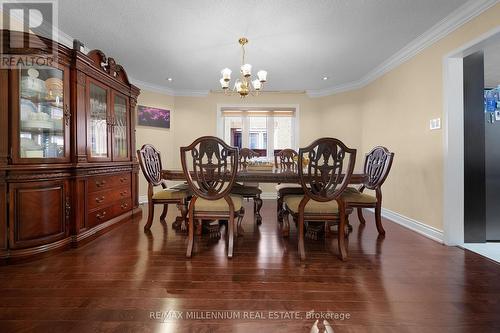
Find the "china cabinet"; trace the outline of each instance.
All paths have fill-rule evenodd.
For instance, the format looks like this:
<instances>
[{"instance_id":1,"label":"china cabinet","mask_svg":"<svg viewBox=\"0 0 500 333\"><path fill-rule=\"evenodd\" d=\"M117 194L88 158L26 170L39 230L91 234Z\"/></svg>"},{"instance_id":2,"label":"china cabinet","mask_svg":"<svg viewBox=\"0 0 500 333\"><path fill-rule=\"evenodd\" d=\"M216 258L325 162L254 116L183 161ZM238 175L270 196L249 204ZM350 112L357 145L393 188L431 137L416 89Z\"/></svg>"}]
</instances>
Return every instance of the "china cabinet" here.
<instances>
[{"instance_id":1,"label":"china cabinet","mask_svg":"<svg viewBox=\"0 0 500 333\"><path fill-rule=\"evenodd\" d=\"M5 262L28 258L51 251L77 245L96 237L114 225L141 213L138 204L138 166L134 151L135 122L132 113L136 105L139 89L131 84L123 67L99 50L93 50L87 54L54 42L49 50L39 51L32 49L21 50L21 54L28 54L43 58L53 56L56 61L44 66L20 66L0 69L0 259ZM2 30L4 54L9 55L8 43L13 39L26 40L34 36ZM19 54L17 50L11 52L14 57Z\"/></svg>"}]
</instances>

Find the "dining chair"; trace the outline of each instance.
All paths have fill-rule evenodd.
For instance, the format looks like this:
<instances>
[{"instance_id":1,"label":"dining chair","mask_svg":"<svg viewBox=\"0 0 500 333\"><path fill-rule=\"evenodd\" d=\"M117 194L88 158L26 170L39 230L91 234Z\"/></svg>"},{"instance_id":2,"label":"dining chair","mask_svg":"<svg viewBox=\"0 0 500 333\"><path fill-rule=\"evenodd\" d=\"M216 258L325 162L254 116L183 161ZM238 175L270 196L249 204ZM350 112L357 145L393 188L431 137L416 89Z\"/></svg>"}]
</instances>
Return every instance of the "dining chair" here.
<instances>
[{"instance_id":1,"label":"dining chair","mask_svg":"<svg viewBox=\"0 0 500 333\"><path fill-rule=\"evenodd\" d=\"M281 172L297 172L297 158L298 154L295 150L287 148L282 150L275 154L275 169ZM281 183L276 185L277 197L277 217L279 222L283 222L283 200L285 196L290 195L296 195L303 194L302 188L300 184L288 183Z\"/></svg>"},{"instance_id":2,"label":"dining chair","mask_svg":"<svg viewBox=\"0 0 500 333\"><path fill-rule=\"evenodd\" d=\"M200 224L205 220L228 220L228 227L225 232L228 239L228 257L232 259L235 229L235 218L239 219L236 224L240 225L244 214L243 199L240 195L231 194L238 168L238 148L232 147L219 138L211 136L205 136L197 139L188 146L180 148L182 168L192 194L189 204L188 215L189 219L188 228L188 243L186 255L189 259L193 252L195 220Z\"/></svg>"},{"instance_id":3,"label":"dining chair","mask_svg":"<svg viewBox=\"0 0 500 333\"><path fill-rule=\"evenodd\" d=\"M346 219L346 205L342 195L350 181L353 172L356 155L356 149L349 148L340 140L333 138L321 138L304 148L299 148L298 161L300 166L306 157L309 161L307 168L297 168L304 195L289 195L284 198L285 212L283 217L285 224L289 225L289 214L291 214L297 222L299 255L302 260L306 259L304 244L304 221L324 222L326 228L329 221L339 221L338 232L338 244L341 261L347 259L347 254L346 238L348 234Z\"/></svg>"},{"instance_id":4,"label":"dining chair","mask_svg":"<svg viewBox=\"0 0 500 333\"><path fill-rule=\"evenodd\" d=\"M349 207L357 208L358 218L362 224L366 224L362 211L363 208L374 208L376 225L379 235L385 235L385 231L382 225L381 215L382 195L381 186L385 181L391 169L394 157L394 153L390 152L387 148L380 146L376 146L365 156L364 169L364 173L368 176L362 186L358 189L349 186L344 193L344 199ZM375 191L375 196L370 195L362 192L366 189L373 190Z\"/></svg>"},{"instance_id":5,"label":"dining chair","mask_svg":"<svg viewBox=\"0 0 500 333\"><path fill-rule=\"evenodd\" d=\"M296 171L297 167L297 158L298 154L295 150L288 148L282 150L275 154L274 159L275 157L275 168L277 168L285 170Z\"/></svg>"},{"instance_id":6,"label":"dining chair","mask_svg":"<svg viewBox=\"0 0 500 333\"><path fill-rule=\"evenodd\" d=\"M245 199L253 199L254 205L254 217L257 224L260 225L262 222L262 218L260 214L260 210L263 203L261 197L262 191L259 187L259 183L248 183L250 182L238 183L236 181L231 191L232 194L241 195ZM247 170L248 165L251 158L257 157L260 155L258 153L248 148L243 148L239 150L239 159L238 170L241 171Z\"/></svg>"},{"instance_id":7,"label":"dining chair","mask_svg":"<svg viewBox=\"0 0 500 333\"><path fill-rule=\"evenodd\" d=\"M154 217L154 206L158 204L163 205L163 211L160 217L160 221L164 221L168 211L168 204L176 204L182 215L176 219L172 226L176 229L180 227L183 229L186 227L187 212L187 204L190 194L187 185L181 184L168 188L166 181L161 177L162 163L160 153L152 144L144 144L141 149L137 150L137 154L141 170L148 183L148 216L146 225L144 226L144 230L150 230ZM155 192L154 187L161 186L163 190Z\"/></svg>"}]
</instances>

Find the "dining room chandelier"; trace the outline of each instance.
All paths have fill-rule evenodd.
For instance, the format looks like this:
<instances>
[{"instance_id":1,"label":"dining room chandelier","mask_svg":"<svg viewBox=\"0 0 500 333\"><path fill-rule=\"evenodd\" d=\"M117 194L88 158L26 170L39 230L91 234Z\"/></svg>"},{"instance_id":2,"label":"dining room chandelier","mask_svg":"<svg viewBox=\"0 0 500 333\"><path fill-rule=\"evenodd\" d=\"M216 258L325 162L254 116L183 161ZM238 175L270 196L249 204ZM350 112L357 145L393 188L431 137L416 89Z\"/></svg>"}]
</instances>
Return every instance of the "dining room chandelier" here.
<instances>
[{"instance_id":1,"label":"dining room chandelier","mask_svg":"<svg viewBox=\"0 0 500 333\"><path fill-rule=\"evenodd\" d=\"M253 95L257 95L262 90L267 79L267 71L263 70L259 70L257 73L257 78L252 80L251 69L252 71L252 65L245 62L245 46L248 42L247 37L241 37L238 41L242 49L242 58L240 70L240 76L236 80L232 89L229 89L231 78L232 69L225 68L221 71L222 77L220 83L222 88L226 94L237 93L243 98L250 94Z\"/></svg>"}]
</instances>

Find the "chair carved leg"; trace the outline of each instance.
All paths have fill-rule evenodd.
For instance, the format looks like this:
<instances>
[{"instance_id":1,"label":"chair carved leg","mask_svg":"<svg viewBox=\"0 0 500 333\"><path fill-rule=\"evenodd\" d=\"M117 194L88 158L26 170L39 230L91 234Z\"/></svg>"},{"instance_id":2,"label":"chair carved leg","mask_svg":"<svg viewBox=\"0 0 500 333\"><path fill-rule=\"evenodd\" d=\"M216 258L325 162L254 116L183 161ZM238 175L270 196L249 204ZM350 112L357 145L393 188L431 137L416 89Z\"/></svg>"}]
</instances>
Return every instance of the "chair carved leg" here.
<instances>
[{"instance_id":1,"label":"chair carved leg","mask_svg":"<svg viewBox=\"0 0 500 333\"><path fill-rule=\"evenodd\" d=\"M298 249L301 260L305 260L306 259L304 243L304 212L302 211L303 212L299 212L298 223Z\"/></svg>"},{"instance_id":2,"label":"chair carved leg","mask_svg":"<svg viewBox=\"0 0 500 333\"><path fill-rule=\"evenodd\" d=\"M194 241L194 225L193 212L194 210L190 208L189 220L188 227L188 244L186 253L186 257L190 258L192 257L192 253Z\"/></svg>"},{"instance_id":3,"label":"chair carved leg","mask_svg":"<svg viewBox=\"0 0 500 333\"><path fill-rule=\"evenodd\" d=\"M168 211L168 204L164 204L163 206L163 210L161 214L160 219L162 221L164 221L167 215Z\"/></svg>"},{"instance_id":4,"label":"chair carved leg","mask_svg":"<svg viewBox=\"0 0 500 333\"><path fill-rule=\"evenodd\" d=\"M177 216L176 219L172 225L172 228L177 230L181 229L181 231L185 231L186 229L185 223L187 214L187 211L184 203L179 203L178 202L177 207L180 212L180 216ZM183 225L184 223L184 227Z\"/></svg>"},{"instance_id":5,"label":"chair carved leg","mask_svg":"<svg viewBox=\"0 0 500 333\"><path fill-rule=\"evenodd\" d=\"M349 214L346 214L346 224L348 232L352 232L353 230L353 228L351 224L350 225Z\"/></svg>"},{"instance_id":6,"label":"chair carved leg","mask_svg":"<svg viewBox=\"0 0 500 333\"><path fill-rule=\"evenodd\" d=\"M203 228L207 234L208 232L209 238L210 239L220 239L221 235L220 230L220 226L218 221L217 220L215 221L209 221L208 223L202 224L202 230Z\"/></svg>"},{"instance_id":7,"label":"chair carved leg","mask_svg":"<svg viewBox=\"0 0 500 333\"><path fill-rule=\"evenodd\" d=\"M324 226L324 235L325 239L330 237L331 235L331 231L330 226L331 222L325 221Z\"/></svg>"},{"instance_id":8,"label":"chair carved leg","mask_svg":"<svg viewBox=\"0 0 500 333\"><path fill-rule=\"evenodd\" d=\"M146 226L145 224L144 229L145 231L150 230L154 217L154 205L151 198L148 201L148 216Z\"/></svg>"},{"instance_id":9,"label":"chair carved leg","mask_svg":"<svg viewBox=\"0 0 500 333\"><path fill-rule=\"evenodd\" d=\"M382 225L381 216L381 203L379 200L375 208L375 215L376 225L379 235L384 236L385 236L385 231Z\"/></svg>"},{"instance_id":10,"label":"chair carved leg","mask_svg":"<svg viewBox=\"0 0 500 333\"><path fill-rule=\"evenodd\" d=\"M364 217L362 212L362 208L357 208L357 212L358 218L361 224L365 224L366 222L365 218Z\"/></svg>"},{"instance_id":11,"label":"chair carved leg","mask_svg":"<svg viewBox=\"0 0 500 333\"><path fill-rule=\"evenodd\" d=\"M198 219L196 223L196 234L197 236L201 236L202 234L202 228L203 220Z\"/></svg>"},{"instance_id":12,"label":"chair carved leg","mask_svg":"<svg viewBox=\"0 0 500 333\"><path fill-rule=\"evenodd\" d=\"M187 202L183 204L183 205L181 208L181 214L183 217L184 218L181 224L180 228L183 232L187 231L189 221L188 212L189 207Z\"/></svg>"},{"instance_id":13,"label":"chair carved leg","mask_svg":"<svg viewBox=\"0 0 500 333\"><path fill-rule=\"evenodd\" d=\"M263 202L259 195L255 198L254 199L255 211L254 211L256 222L259 225L263 224L262 223L262 217L260 213L261 207L262 209Z\"/></svg>"},{"instance_id":14,"label":"chair carved leg","mask_svg":"<svg viewBox=\"0 0 500 333\"><path fill-rule=\"evenodd\" d=\"M179 203L176 205L178 210L180 211L181 215L176 217L175 221L172 224L172 228L177 230L179 229L182 222L182 215L181 204Z\"/></svg>"},{"instance_id":15,"label":"chair carved leg","mask_svg":"<svg viewBox=\"0 0 500 333\"><path fill-rule=\"evenodd\" d=\"M238 214L237 223L237 235L239 236L243 236L244 234L244 230L242 226L242 221L244 216L245 210L242 206Z\"/></svg>"},{"instance_id":16,"label":"chair carved leg","mask_svg":"<svg viewBox=\"0 0 500 333\"><path fill-rule=\"evenodd\" d=\"M234 214L231 214L228 221L228 258L232 258L233 256L234 236Z\"/></svg>"},{"instance_id":17,"label":"chair carved leg","mask_svg":"<svg viewBox=\"0 0 500 333\"><path fill-rule=\"evenodd\" d=\"M345 261L347 258L346 235L346 222L345 209L342 205L339 210L339 214L340 218L338 229L338 244L340 256L340 260Z\"/></svg>"},{"instance_id":18,"label":"chair carved leg","mask_svg":"<svg viewBox=\"0 0 500 333\"><path fill-rule=\"evenodd\" d=\"M318 225L318 223L304 222L305 232L305 238L307 239L314 240L318 240L320 236L323 227L322 225Z\"/></svg>"},{"instance_id":19,"label":"chair carved leg","mask_svg":"<svg viewBox=\"0 0 500 333\"><path fill-rule=\"evenodd\" d=\"M282 226L282 236L285 237L289 237L290 229L289 216L289 212L285 210L283 213L282 220L283 221Z\"/></svg>"},{"instance_id":20,"label":"chair carved leg","mask_svg":"<svg viewBox=\"0 0 500 333\"><path fill-rule=\"evenodd\" d=\"M283 219L285 212L283 209L283 199L278 192L277 205L277 218L279 222L283 222Z\"/></svg>"}]
</instances>

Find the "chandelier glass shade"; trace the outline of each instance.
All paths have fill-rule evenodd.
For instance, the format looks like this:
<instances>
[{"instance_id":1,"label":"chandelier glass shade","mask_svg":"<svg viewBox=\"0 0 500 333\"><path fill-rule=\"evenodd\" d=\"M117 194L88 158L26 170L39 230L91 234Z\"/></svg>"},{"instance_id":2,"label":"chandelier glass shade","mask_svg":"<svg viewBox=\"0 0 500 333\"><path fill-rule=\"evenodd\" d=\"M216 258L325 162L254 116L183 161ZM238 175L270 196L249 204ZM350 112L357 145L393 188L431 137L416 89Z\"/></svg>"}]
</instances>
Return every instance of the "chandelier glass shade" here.
<instances>
[{"instance_id":1,"label":"chandelier glass shade","mask_svg":"<svg viewBox=\"0 0 500 333\"><path fill-rule=\"evenodd\" d=\"M267 80L267 71L263 70L259 70L257 73L257 78L252 79L252 65L245 62L245 46L248 42L248 38L242 37L238 41L242 49L242 58L239 77L235 80L233 88L230 90L231 73L233 72L228 68L224 68L221 72L222 78L219 80L222 88L226 94L237 93L243 98L250 94L255 95L264 88L264 84Z\"/></svg>"}]
</instances>

